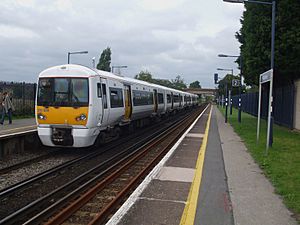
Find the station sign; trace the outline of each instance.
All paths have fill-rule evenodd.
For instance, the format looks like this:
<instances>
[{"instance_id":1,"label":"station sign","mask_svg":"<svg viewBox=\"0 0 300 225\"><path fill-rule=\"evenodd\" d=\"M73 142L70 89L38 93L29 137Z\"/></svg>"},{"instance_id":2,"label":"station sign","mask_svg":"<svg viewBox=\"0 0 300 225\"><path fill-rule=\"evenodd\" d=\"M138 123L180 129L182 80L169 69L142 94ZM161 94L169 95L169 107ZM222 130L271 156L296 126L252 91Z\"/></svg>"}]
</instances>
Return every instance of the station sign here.
<instances>
[{"instance_id":1,"label":"station sign","mask_svg":"<svg viewBox=\"0 0 300 225\"><path fill-rule=\"evenodd\" d=\"M240 85L240 80L238 79L233 79L232 82L232 87L239 87Z\"/></svg>"},{"instance_id":2,"label":"station sign","mask_svg":"<svg viewBox=\"0 0 300 225\"><path fill-rule=\"evenodd\" d=\"M271 69L267 71L260 75L260 82L261 84L267 82L269 82L271 79L273 74L273 70Z\"/></svg>"}]
</instances>

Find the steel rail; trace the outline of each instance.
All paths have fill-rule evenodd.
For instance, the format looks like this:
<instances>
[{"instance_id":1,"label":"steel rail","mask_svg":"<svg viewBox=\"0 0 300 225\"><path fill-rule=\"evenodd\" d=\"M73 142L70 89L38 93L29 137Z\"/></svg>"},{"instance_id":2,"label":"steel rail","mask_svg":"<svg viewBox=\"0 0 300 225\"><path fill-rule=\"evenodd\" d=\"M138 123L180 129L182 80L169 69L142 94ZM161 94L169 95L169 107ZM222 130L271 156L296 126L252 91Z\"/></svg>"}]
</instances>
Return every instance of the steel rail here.
<instances>
[{"instance_id":1,"label":"steel rail","mask_svg":"<svg viewBox=\"0 0 300 225\"><path fill-rule=\"evenodd\" d=\"M20 216L23 212L24 213L31 211L32 208L37 205L42 201L46 199L51 197L51 196L55 194L54 191L46 195L39 199L29 204L23 208L19 210L5 218L0 221L0 224L3 223L10 221L14 221L14 219L12 218ZM74 182L70 181L67 185L64 185L64 188ZM58 191L59 191L63 189L63 188L59 188L55 190ZM154 134L150 136L152 137L158 134Z\"/></svg>"},{"instance_id":2,"label":"steel rail","mask_svg":"<svg viewBox=\"0 0 300 225\"><path fill-rule=\"evenodd\" d=\"M14 193L14 192L19 190L33 183L52 175L58 171L71 166L81 161L87 160L87 159L95 157L104 153L126 142L127 142L128 135L116 142L110 143L110 145L104 147L101 152L96 151L82 157L76 158L65 163L52 168L48 170L43 172L24 180L17 183L1 190L0 191L0 198L2 198ZM149 127L149 129L142 130L142 134L146 133L154 127ZM133 137L141 135L141 133L138 134L136 133L132 135ZM169 121L167 120L168 121L163 121L165 122Z\"/></svg>"},{"instance_id":3,"label":"steel rail","mask_svg":"<svg viewBox=\"0 0 300 225\"><path fill-rule=\"evenodd\" d=\"M186 123L187 121L195 118L194 114L184 121L177 124L170 129L158 138L146 146L136 155L128 161L121 167L120 167L108 177L103 180L79 198L58 214L53 218L46 223L47 225L58 224L62 223L75 212L81 208L84 205L99 192L102 190L114 180L121 175L123 171L127 169L137 161L147 154L153 147L162 142L166 140L166 137L170 136L170 134L176 132L181 126L185 127L174 137L172 137L172 140L168 142L163 151L151 161L146 168L142 171L131 181L129 185L127 185L125 190L118 194L119 197L124 196L140 178L142 174L143 176L149 169L169 148L174 142L183 132L191 122ZM104 214L111 212L111 206L117 204L120 200L117 196L99 215L98 217L93 220L97 223L102 222Z\"/></svg>"},{"instance_id":4,"label":"steel rail","mask_svg":"<svg viewBox=\"0 0 300 225\"><path fill-rule=\"evenodd\" d=\"M143 170L139 172L139 174L134 177L130 182L102 211L96 214L96 217L88 224L91 225L100 224L106 220L107 218L114 210L124 198L138 183L138 181L148 173L153 167L172 146L176 141L184 132L189 126L195 118L194 117L191 121L187 123L183 123L183 129L174 137L172 139L157 156L153 159L151 161ZM177 128L173 130L176 131Z\"/></svg>"},{"instance_id":5,"label":"steel rail","mask_svg":"<svg viewBox=\"0 0 300 225\"><path fill-rule=\"evenodd\" d=\"M35 224L40 222L41 218L44 218L51 215L52 212L56 210L67 202L75 196L78 196L78 193L82 191L87 188L90 184L97 180L101 178L118 166L124 161L124 162L133 155L141 149L151 142L160 135L162 135L172 128L175 124L180 123L180 119L174 124L169 125L161 134L154 133L156 134L152 135L151 134L151 139L146 143L135 150L129 150L130 154L128 155L120 161L111 166L99 174L95 177L91 179L86 183L82 185L78 188L53 204L32 218L26 221L24 224Z\"/></svg>"}]
</instances>

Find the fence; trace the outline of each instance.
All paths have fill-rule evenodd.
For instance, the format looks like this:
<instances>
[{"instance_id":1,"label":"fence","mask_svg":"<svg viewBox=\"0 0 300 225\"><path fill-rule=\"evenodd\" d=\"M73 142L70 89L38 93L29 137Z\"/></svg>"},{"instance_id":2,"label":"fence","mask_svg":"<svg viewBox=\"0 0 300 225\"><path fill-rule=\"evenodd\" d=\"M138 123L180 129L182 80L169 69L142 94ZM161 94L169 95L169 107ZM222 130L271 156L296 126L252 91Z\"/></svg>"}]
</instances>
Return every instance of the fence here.
<instances>
[{"instance_id":1,"label":"fence","mask_svg":"<svg viewBox=\"0 0 300 225\"><path fill-rule=\"evenodd\" d=\"M22 82L24 83L12 82L0 82L0 99L2 102L2 96L3 92L8 92L12 100L12 102L15 108L14 115L33 115L34 113L35 94L36 92L36 84L32 83L28 83Z\"/></svg>"},{"instance_id":2,"label":"fence","mask_svg":"<svg viewBox=\"0 0 300 225\"><path fill-rule=\"evenodd\" d=\"M282 125L292 129L293 127L294 106L295 90L294 84L289 86L287 86L274 89L273 96L273 112L274 122L280 125ZM241 110L255 116L257 116L258 112L258 103L259 93L258 92L254 93L241 94L242 103ZM268 106L269 94L268 89L262 91L262 96L261 117L265 119L267 118L268 110ZM233 96L232 98L233 102L233 106L237 108L238 106L238 100L239 96Z\"/></svg>"}]
</instances>

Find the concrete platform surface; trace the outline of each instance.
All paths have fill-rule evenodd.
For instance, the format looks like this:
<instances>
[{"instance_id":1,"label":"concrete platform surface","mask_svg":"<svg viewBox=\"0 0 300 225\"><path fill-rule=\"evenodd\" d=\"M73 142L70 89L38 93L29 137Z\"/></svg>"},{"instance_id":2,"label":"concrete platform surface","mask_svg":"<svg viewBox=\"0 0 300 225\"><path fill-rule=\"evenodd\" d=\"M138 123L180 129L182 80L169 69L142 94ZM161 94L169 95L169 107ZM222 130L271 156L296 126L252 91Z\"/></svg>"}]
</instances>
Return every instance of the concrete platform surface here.
<instances>
[{"instance_id":1,"label":"concrete platform surface","mask_svg":"<svg viewBox=\"0 0 300 225\"><path fill-rule=\"evenodd\" d=\"M264 175L247 150L244 144L238 135L234 132L232 127L228 124L224 124L224 118L218 109L215 109L217 114L218 125L222 146L225 164L225 168L228 179L228 184L233 210L235 224L240 225L296 225L297 223L295 219L291 217L291 213L283 203L281 198L276 194L274 192L274 188Z\"/></svg>"},{"instance_id":2,"label":"concrete platform surface","mask_svg":"<svg viewBox=\"0 0 300 225\"><path fill-rule=\"evenodd\" d=\"M12 134L14 133L28 131L32 130L36 130L36 122L35 118L17 119L13 120L12 123L13 124L8 124L8 122L7 118L6 118L3 125L0 125L0 137L6 135Z\"/></svg>"},{"instance_id":3,"label":"concrete platform surface","mask_svg":"<svg viewBox=\"0 0 300 225\"><path fill-rule=\"evenodd\" d=\"M120 224L141 225L143 224L148 225L164 224L169 225L179 224L181 220L182 214L185 208L191 185L194 177L197 158L203 138L206 124L210 110L208 107L207 109L195 124L189 128L181 138L158 165L154 169L147 177L144 181L107 224L112 225Z\"/></svg>"},{"instance_id":4,"label":"concrete platform surface","mask_svg":"<svg viewBox=\"0 0 300 225\"><path fill-rule=\"evenodd\" d=\"M297 225L296 221L284 205L278 195L274 194L274 189L247 151L245 146L229 124L225 124L222 116L216 106L213 106L212 113L209 120L209 109L207 109L203 115L181 138L164 158L151 172L106 225L144 225L160 224L173 225L177 224L214 225L249 225ZM209 121L209 131L205 129L207 121Z\"/></svg>"}]
</instances>

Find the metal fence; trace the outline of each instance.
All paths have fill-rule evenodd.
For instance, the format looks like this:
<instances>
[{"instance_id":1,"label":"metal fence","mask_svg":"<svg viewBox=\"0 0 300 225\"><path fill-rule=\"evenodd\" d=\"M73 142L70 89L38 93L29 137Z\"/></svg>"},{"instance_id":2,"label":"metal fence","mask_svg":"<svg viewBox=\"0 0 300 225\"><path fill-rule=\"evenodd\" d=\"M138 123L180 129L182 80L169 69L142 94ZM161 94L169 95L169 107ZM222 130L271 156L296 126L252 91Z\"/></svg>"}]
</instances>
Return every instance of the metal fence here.
<instances>
[{"instance_id":1,"label":"metal fence","mask_svg":"<svg viewBox=\"0 0 300 225\"><path fill-rule=\"evenodd\" d=\"M34 113L35 94L36 92L36 85L35 83L15 82L1 82L0 80L0 100L2 103L3 96L3 92L8 92L8 93L12 100L15 110L13 113L15 115L33 115Z\"/></svg>"},{"instance_id":2,"label":"metal fence","mask_svg":"<svg viewBox=\"0 0 300 225\"><path fill-rule=\"evenodd\" d=\"M292 129L293 127L294 106L295 90L294 84L289 86L287 86L274 89L273 96L273 112L274 122L280 125L282 125ZM258 104L259 92L252 93L242 94L241 99L242 97L242 105L241 107L242 111L246 112L256 117L258 113ZM268 89L262 91L262 99L261 114L261 118L267 119L269 94ZM236 109L238 106L238 102L239 96L233 96L232 98L233 102L233 105Z\"/></svg>"}]
</instances>

